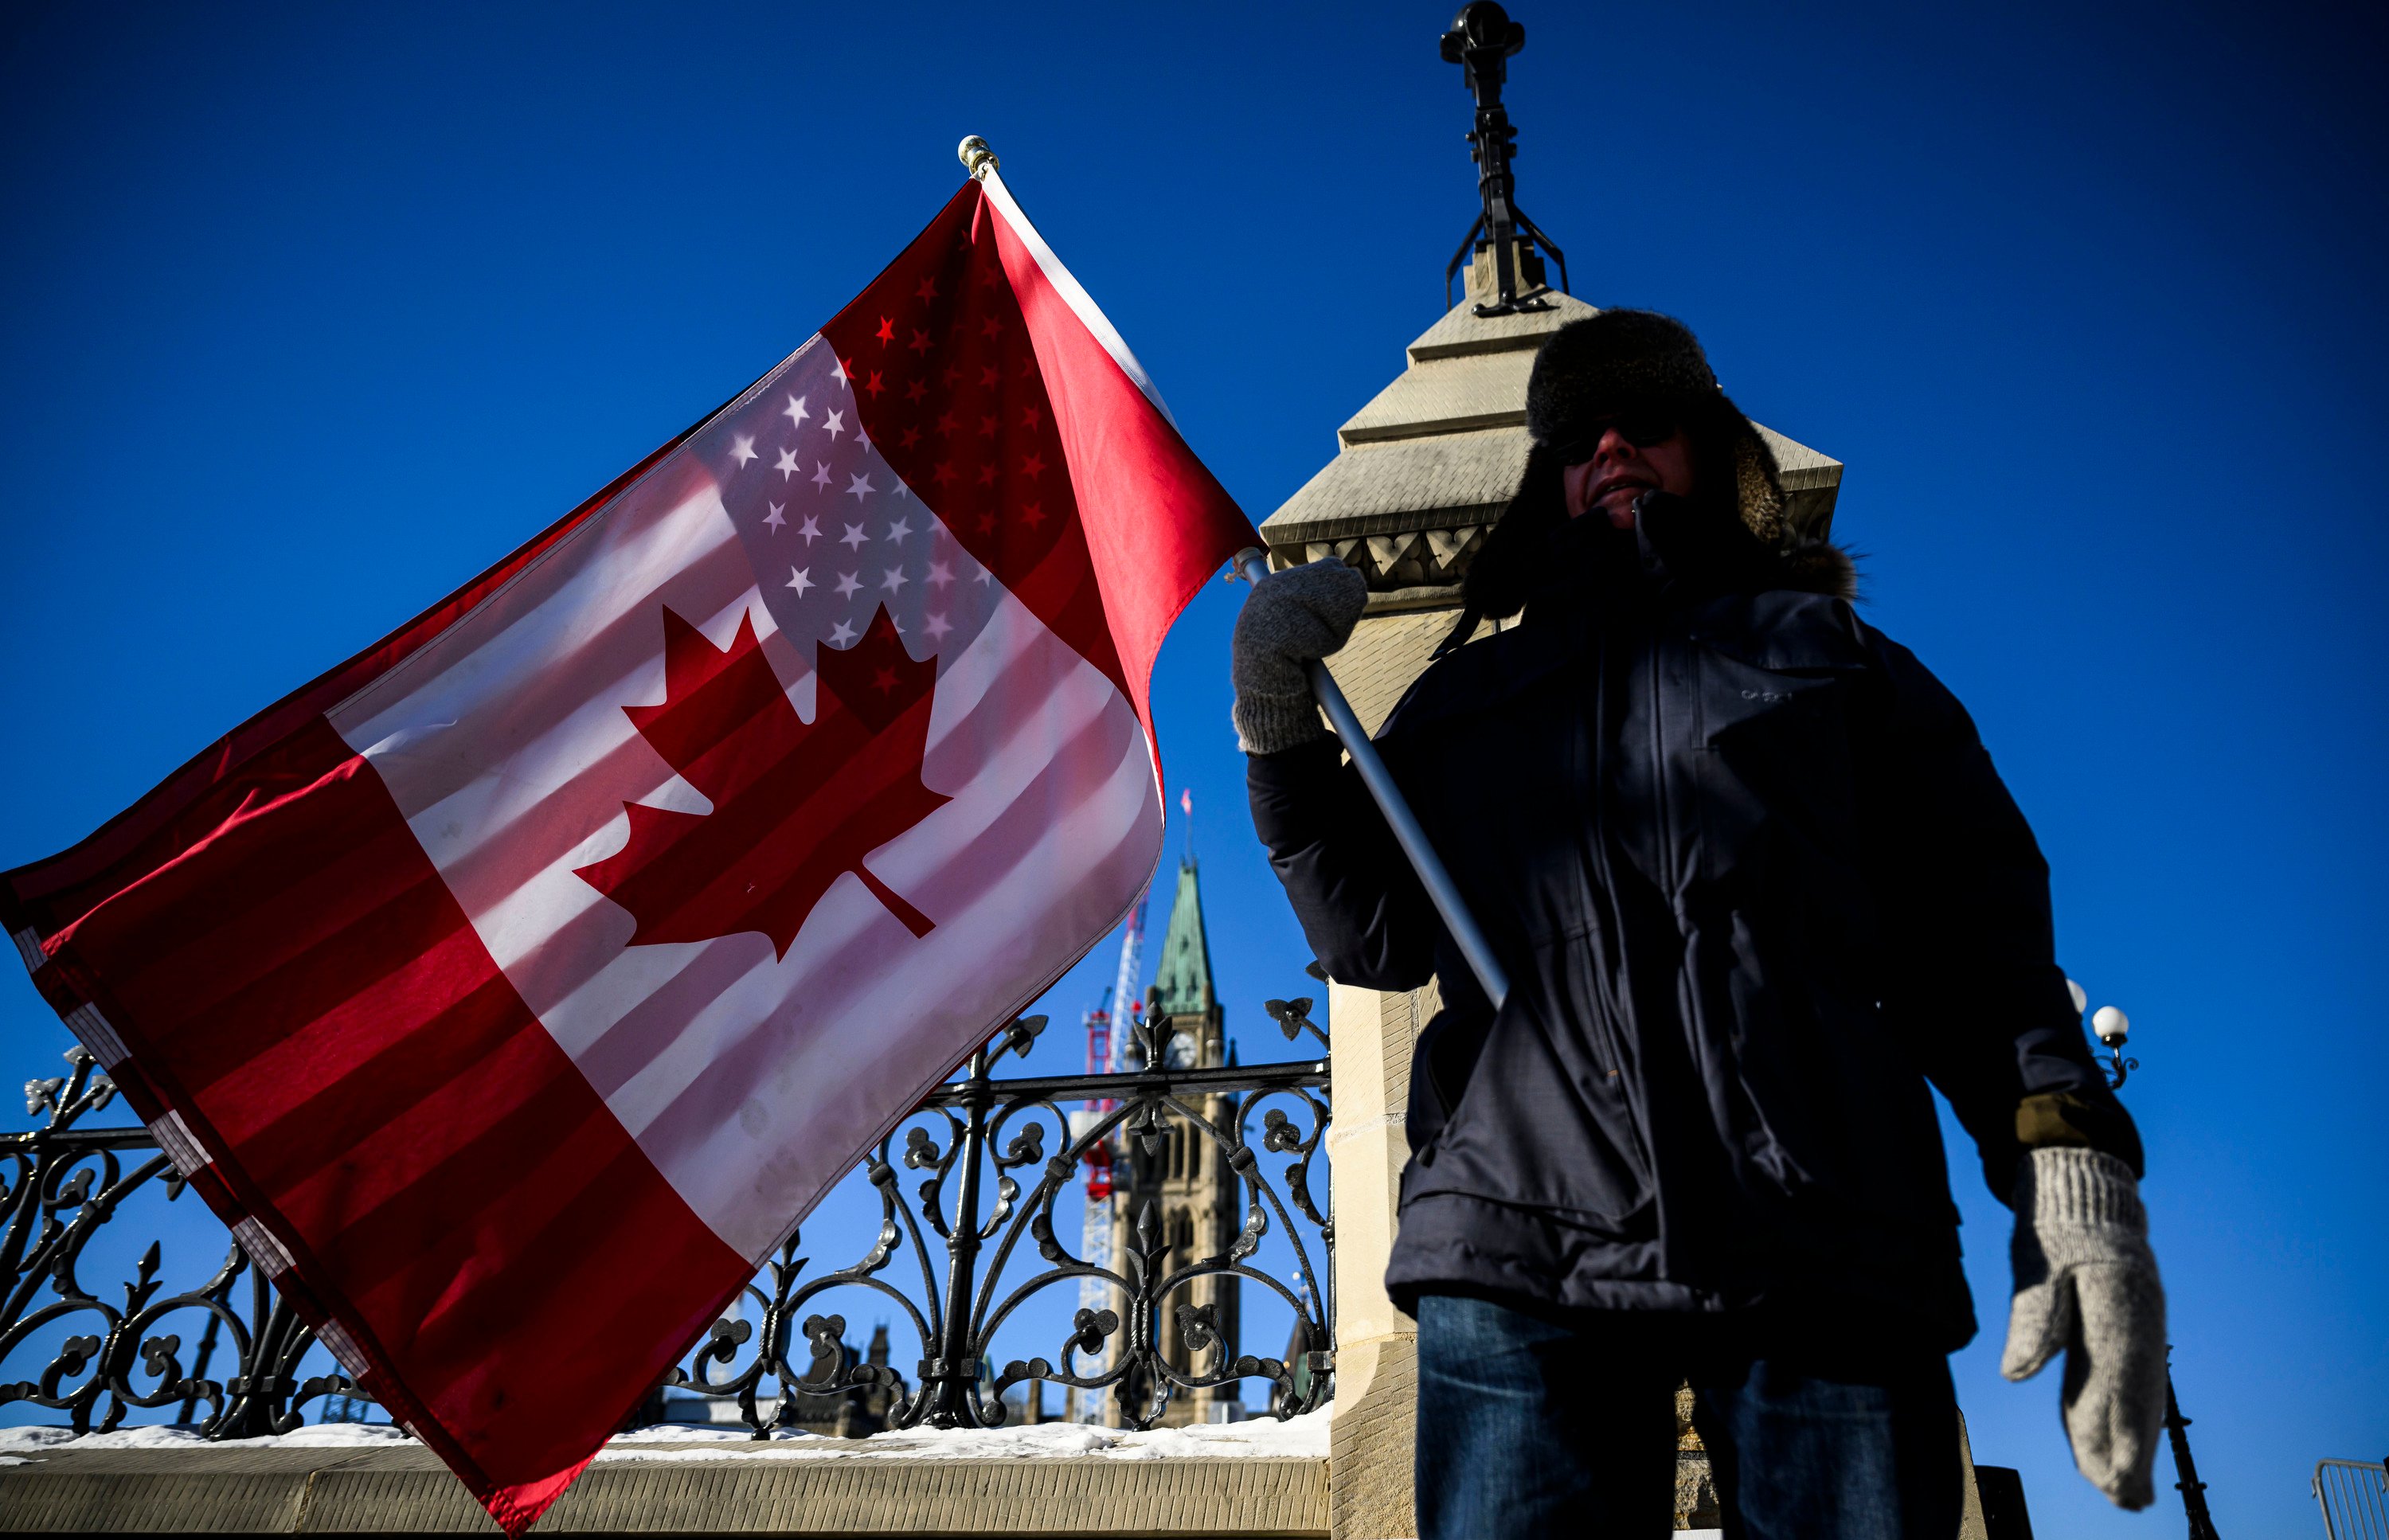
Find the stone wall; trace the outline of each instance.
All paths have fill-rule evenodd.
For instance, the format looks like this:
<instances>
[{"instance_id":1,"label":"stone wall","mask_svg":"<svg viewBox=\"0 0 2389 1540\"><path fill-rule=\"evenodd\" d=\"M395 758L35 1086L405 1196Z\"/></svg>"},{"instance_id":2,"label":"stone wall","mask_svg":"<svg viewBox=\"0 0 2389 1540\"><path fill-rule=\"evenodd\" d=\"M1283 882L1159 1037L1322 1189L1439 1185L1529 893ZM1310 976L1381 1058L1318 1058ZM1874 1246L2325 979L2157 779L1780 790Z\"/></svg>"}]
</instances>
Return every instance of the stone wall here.
<instances>
[{"instance_id":1,"label":"stone wall","mask_svg":"<svg viewBox=\"0 0 2389 1540\"><path fill-rule=\"evenodd\" d=\"M723 1458L722 1444L685 1446L692 1458L674 1459L670 1446L650 1446L651 1458L593 1466L540 1521L533 1533L745 1533L829 1536L1322 1536L1328 1534L1326 1461L1311 1458L772 1460L767 1455ZM497 1526L428 1450L411 1445L387 1449L211 1447L65 1453L0 1470L0 1532L497 1533Z\"/></svg>"}]
</instances>

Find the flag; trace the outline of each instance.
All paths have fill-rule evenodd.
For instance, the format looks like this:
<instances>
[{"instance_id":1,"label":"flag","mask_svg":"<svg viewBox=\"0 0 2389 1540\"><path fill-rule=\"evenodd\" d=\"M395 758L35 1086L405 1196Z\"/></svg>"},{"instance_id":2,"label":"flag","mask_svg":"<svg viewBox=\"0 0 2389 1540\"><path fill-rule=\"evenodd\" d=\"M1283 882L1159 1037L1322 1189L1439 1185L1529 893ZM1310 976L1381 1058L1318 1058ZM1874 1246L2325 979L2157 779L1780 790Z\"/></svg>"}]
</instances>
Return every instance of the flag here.
<instances>
[{"instance_id":1,"label":"flag","mask_svg":"<svg viewBox=\"0 0 2389 1540\"><path fill-rule=\"evenodd\" d=\"M41 991L348 1372L446 1460L510 1534L527 1529L826 1190L933 1085L1120 921L1159 858L1163 810L1147 679L1167 626L1252 528L1181 438L1137 361L991 174L968 184L858 299L760 382L423 616L240 726L83 842L0 881L0 915Z\"/></svg>"}]
</instances>

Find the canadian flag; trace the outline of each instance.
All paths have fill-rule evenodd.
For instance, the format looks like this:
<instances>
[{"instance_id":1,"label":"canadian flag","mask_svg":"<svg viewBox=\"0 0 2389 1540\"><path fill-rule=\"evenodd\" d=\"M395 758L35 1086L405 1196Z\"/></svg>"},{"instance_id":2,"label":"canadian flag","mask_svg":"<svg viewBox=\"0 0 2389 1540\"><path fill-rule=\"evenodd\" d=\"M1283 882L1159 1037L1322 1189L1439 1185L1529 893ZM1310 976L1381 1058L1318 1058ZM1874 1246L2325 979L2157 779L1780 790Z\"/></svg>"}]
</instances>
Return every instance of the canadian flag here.
<instances>
[{"instance_id":1,"label":"canadian flag","mask_svg":"<svg viewBox=\"0 0 2389 1540\"><path fill-rule=\"evenodd\" d=\"M1147 678L1165 630L1199 585L1254 531L1178 434L1139 363L988 170L824 330L738 398L419 618L235 730L88 839L0 882L0 914L40 989L347 1370L449 1463L510 1534L527 1529L822 1194L941 1076L1114 927L1158 860L1163 820Z\"/></svg>"}]
</instances>

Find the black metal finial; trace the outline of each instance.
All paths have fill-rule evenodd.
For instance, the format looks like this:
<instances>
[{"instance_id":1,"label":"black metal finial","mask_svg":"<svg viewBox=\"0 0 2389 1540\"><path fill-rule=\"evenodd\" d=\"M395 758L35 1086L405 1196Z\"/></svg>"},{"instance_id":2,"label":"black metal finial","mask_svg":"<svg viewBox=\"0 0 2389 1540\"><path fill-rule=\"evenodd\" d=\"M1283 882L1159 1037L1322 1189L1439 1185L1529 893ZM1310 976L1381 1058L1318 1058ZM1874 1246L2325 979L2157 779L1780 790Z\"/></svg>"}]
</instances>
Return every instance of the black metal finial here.
<instances>
[{"instance_id":1,"label":"black metal finial","mask_svg":"<svg viewBox=\"0 0 2389 1540\"><path fill-rule=\"evenodd\" d=\"M1515 204L1512 162L1515 134L1501 98L1508 58L1523 49L1527 30L1493 0L1476 0L1463 7L1441 40L1441 57L1463 66L1464 82L1476 102L1475 125L1468 138L1478 169L1482 210L1446 271L1448 308L1451 279L1473 252L1492 248L1497 289L1493 301L1474 306L1475 313L1484 317L1547 307L1539 296L1545 289L1532 248L1538 245L1559 263L1563 292L1568 290L1564 254ZM1522 296L1518 242L1523 234L1531 268Z\"/></svg>"}]
</instances>

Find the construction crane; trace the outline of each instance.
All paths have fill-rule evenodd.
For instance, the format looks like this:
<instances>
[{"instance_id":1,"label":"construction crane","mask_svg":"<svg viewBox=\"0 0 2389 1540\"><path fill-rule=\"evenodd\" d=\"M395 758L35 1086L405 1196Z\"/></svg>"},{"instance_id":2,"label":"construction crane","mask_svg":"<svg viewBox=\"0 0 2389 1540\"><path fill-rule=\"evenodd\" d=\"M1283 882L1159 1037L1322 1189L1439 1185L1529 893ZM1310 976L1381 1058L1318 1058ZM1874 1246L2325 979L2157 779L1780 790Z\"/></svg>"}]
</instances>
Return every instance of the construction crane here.
<instances>
[{"instance_id":1,"label":"construction crane","mask_svg":"<svg viewBox=\"0 0 2389 1540\"><path fill-rule=\"evenodd\" d=\"M1125 925L1116 980L1098 1005L1084 1014L1087 1036L1087 1074L1118 1073L1120 1038L1112 1032L1116 1016L1122 1032L1129 1031L1141 1010L1138 988L1148 892L1140 894ZM1094 1267L1108 1268L1112 1266L1113 1201L1113 1149L1108 1138L1089 1150L1085 1158L1087 1172L1080 1257ZM1113 1286L1096 1275L1081 1278L1080 1305L1088 1311L1107 1309ZM1081 1134L1117 1108L1115 1100L1090 1101L1075 1121ZM1097 1414L1099 1397L1072 1391L1072 1420L1092 1421Z\"/></svg>"}]
</instances>

